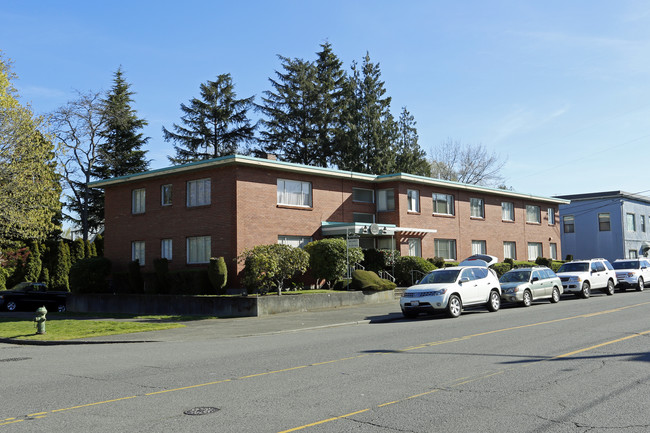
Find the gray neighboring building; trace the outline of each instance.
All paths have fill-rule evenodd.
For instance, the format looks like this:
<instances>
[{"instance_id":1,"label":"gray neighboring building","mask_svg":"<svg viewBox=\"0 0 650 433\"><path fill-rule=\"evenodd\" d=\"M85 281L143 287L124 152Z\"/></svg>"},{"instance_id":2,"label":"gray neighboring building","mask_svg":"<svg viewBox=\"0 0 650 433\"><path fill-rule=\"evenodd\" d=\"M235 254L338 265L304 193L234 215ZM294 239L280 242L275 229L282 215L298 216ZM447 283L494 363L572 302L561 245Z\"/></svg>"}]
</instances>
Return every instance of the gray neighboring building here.
<instances>
[{"instance_id":1,"label":"gray neighboring building","mask_svg":"<svg viewBox=\"0 0 650 433\"><path fill-rule=\"evenodd\" d=\"M609 191L605 192L556 196L560 198L570 200L570 204L560 204L559 208L562 250L564 255L572 255L576 259L581 259L599 257L605 258L610 261L623 258L633 258L650 255L650 235L648 227L650 214L650 197L621 191Z\"/></svg>"}]
</instances>

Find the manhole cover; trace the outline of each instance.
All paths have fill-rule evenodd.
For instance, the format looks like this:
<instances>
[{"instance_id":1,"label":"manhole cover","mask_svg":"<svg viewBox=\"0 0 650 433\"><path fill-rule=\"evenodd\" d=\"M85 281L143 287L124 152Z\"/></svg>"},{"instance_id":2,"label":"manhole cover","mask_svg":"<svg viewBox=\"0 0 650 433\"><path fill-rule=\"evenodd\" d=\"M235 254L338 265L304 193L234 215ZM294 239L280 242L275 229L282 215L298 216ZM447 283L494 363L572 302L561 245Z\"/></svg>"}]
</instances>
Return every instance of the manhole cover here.
<instances>
[{"instance_id":1,"label":"manhole cover","mask_svg":"<svg viewBox=\"0 0 650 433\"><path fill-rule=\"evenodd\" d=\"M212 413L219 411L219 408L213 407L197 407L184 411L184 414L189 415L204 415Z\"/></svg>"}]
</instances>

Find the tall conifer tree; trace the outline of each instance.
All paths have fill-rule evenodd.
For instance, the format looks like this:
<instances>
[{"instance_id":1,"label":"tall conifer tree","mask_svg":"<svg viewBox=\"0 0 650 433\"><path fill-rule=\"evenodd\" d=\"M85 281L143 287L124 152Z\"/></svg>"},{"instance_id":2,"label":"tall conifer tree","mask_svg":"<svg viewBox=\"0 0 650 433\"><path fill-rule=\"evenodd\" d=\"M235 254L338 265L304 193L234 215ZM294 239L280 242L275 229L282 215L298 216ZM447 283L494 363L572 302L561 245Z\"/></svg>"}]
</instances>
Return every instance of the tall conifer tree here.
<instances>
[{"instance_id":1,"label":"tall conifer tree","mask_svg":"<svg viewBox=\"0 0 650 433\"><path fill-rule=\"evenodd\" d=\"M430 176L431 170L429 163L426 158L426 152L421 149L418 142L418 136L414 116L403 106L398 122L397 127L398 131L395 143L395 172L406 173L423 176Z\"/></svg>"},{"instance_id":2,"label":"tall conifer tree","mask_svg":"<svg viewBox=\"0 0 650 433\"><path fill-rule=\"evenodd\" d=\"M253 106L253 97L238 99L236 95L230 74L220 74L215 81L208 81L200 86L201 99L193 98L188 105L181 104L183 126L173 124L174 133L163 127L164 140L175 142L176 157L167 157L174 164L181 164L224 156L248 151L240 146L254 141L254 130L256 126L252 125L247 115L248 110Z\"/></svg>"}]
</instances>

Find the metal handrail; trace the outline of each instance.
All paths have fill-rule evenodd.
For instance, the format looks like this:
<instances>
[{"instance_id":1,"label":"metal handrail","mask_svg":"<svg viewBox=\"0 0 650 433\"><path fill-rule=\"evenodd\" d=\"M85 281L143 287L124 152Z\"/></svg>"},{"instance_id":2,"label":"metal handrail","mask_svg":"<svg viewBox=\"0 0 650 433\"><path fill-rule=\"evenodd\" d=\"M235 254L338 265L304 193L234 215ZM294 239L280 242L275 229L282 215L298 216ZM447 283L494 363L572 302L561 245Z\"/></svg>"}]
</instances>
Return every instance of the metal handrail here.
<instances>
[{"instance_id":1,"label":"metal handrail","mask_svg":"<svg viewBox=\"0 0 650 433\"><path fill-rule=\"evenodd\" d=\"M425 276L428 274L426 273L416 269L412 269L410 272L411 278L411 283L412 285L416 284L416 280L415 281L414 273L417 273L423 275L421 276ZM418 281L421 279L420 277L417 281Z\"/></svg>"}]
</instances>

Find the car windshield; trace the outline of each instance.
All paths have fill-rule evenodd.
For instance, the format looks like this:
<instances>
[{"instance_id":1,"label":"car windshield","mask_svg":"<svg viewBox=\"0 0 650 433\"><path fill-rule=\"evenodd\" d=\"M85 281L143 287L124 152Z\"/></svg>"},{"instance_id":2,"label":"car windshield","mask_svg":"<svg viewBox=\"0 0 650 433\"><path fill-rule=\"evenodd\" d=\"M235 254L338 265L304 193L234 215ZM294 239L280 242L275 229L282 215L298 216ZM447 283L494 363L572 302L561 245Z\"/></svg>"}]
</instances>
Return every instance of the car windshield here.
<instances>
[{"instance_id":1,"label":"car windshield","mask_svg":"<svg viewBox=\"0 0 650 433\"><path fill-rule=\"evenodd\" d=\"M639 262L637 261L617 261L611 264L616 269L639 269Z\"/></svg>"},{"instance_id":2,"label":"car windshield","mask_svg":"<svg viewBox=\"0 0 650 433\"><path fill-rule=\"evenodd\" d=\"M500 282L504 283L519 282L525 282L529 281L531 271L521 271L512 271L508 272L501 276Z\"/></svg>"},{"instance_id":3,"label":"car windshield","mask_svg":"<svg viewBox=\"0 0 650 433\"><path fill-rule=\"evenodd\" d=\"M425 284L448 283L452 283L456 281L460 270L456 269L454 270L437 270L430 273L425 276L420 282L420 284Z\"/></svg>"},{"instance_id":4,"label":"car windshield","mask_svg":"<svg viewBox=\"0 0 650 433\"><path fill-rule=\"evenodd\" d=\"M580 262L578 263L566 263L562 265L558 271L558 273L565 272L585 272L589 271L589 263Z\"/></svg>"}]
</instances>

